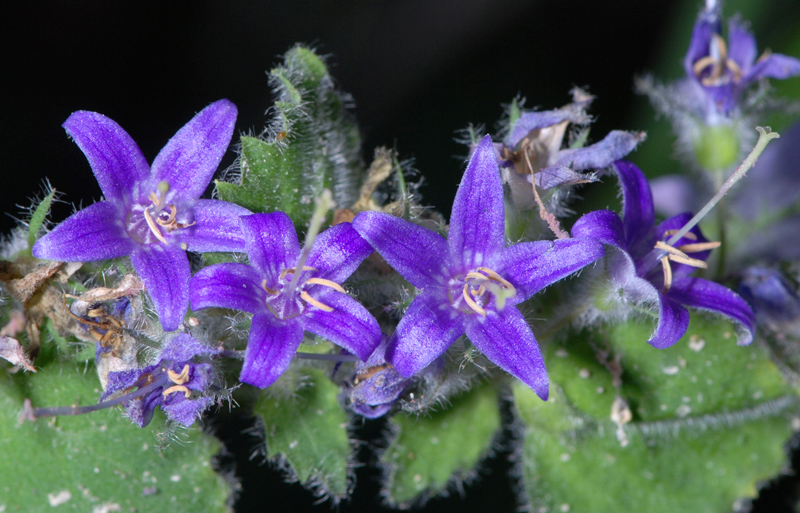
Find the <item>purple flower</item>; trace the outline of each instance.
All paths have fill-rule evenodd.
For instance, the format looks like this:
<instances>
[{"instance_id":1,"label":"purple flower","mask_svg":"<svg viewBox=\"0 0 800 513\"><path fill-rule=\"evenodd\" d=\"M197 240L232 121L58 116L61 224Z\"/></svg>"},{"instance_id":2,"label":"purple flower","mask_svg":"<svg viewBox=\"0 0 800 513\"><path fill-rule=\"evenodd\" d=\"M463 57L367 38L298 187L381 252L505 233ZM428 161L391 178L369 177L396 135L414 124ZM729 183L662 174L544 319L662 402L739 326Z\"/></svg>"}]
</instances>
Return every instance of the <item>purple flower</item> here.
<instances>
[{"instance_id":1,"label":"purple flower","mask_svg":"<svg viewBox=\"0 0 800 513\"><path fill-rule=\"evenodd\" d=\"M74 112L63 126L85 154L99 183L105 199L75 213L38 241L31 250L36 258L82 262L108 259L129 255L133 265L149 292L164 329L170 331L177 329L188 308L190 268L185 250L201 252L242 251L243 241L237 225L238 217L251 212L234 204L215 200L199 200L209 183L230 141L236 116L236 107L227 100L220 100L202 110L172 138L149 166L137 145L119 125L101 114L84 111Z\"/></svg>"},{"instance_id":2,"label":"purple flower","mask_svg":"<svg viewBox=\"0 0 800 513\"><path fill-rule=\"evenodd\" d=\"M791 283L777 270L763 267L754 266L746 269L739 287L739 292L749 303L753 308L756 314L756 318L760 326L765 326L792 336L800 336L800 299L797 294L796 287Z\"/></svg>"},{"instance_id":3,"label":"purple flower","mask_svg":"<svg viewBox=\"0 0 800 513\"><path fill-rule=\"evenodd\" d=\"M380 212L361 212L353 222L355 229L385 258L387 262L420 291L398 325L395 333L396 341L387 351L387 359L402 376L409 377L419 372L445 352L456 339L464 333L490 360L528 385L544 400L548 395L548 378L539 348L528 323L516 306L547 286L579 270L603 255L602 245L593 241L566 240L527 242L505 247L503 191L491 138L486 136L478 145L467 167L455 199L450 222L449 239L405 220Z\"/></svg>"},{"instance_id":4,"label":"purple flower","mask_svg":"<svg viewBox=\"0 0 800 513\"><path fill-rule=\"evenodd\" d=\"M160 406L169 419L180 423L187 427L193 424L215 400L207 391L214 380L215 375L211 363L195 363L198 357L218 355L218 350L208 347L186 334L181 333L168 342L163 349L156 364L140 369L109 373L107 388L100 401L107 401L111 396L124 391L128 392L114 401L124 404L127 416L142 428L151 421L156 406ZM138 390L129 392L134 386Z\"/></svg>"},{"instance_id":5,"label":"purple flower","mask_svg":"<svg viewBox=\"0 0 800 513\"><path fill-rule=\"evenodd\" d=\"M397 371L384 357L389 343L383 342L366 361L357 365L355 371L354 385L350 392L350 399L354 411L367 418L378 418L389 412L401 395L411 383L410 379L401 375Z\"/></svg>"},{"instance_id":6,"label":"purple flower","mask_svg":"<svg viewBox=\"0 0 800 513\"><path fill-rule=\"evenodd\" d=\"M651 190L642 172L635 165L620 160L615 166L622 189L624 214L622 220L616 213L606 210L591 212L580 218L572 228L573 237L597 240L619 250L608 256L609 274L616 294L626 301L657 311L659 324L648 343L658 348L669 347L680 339L688 328L689 316L686 306L721 314L735 322L741 346L752 342L754 328L754 315L747 303L739 296L724 286L704 279L689 276L695 267L702 267L715 243L708 243L698 228L694 228L670 248L663 243L691 219L691 214L681 214L656 225Z\"/></svg>"},{"instance_id":7,"label":"purple flower","mask_svg":"<svg viewBox=\"0 0 800 513\"><path fill-rule=\"evenodd\" d=\"M629 154L646 137L643 132L612 131L602 140L595 144L580 148L562 148L569 124L584 126L590 124L591 118L585 111L594 98L578 88L573 91L574 102L561 108L548 111L526 112L522 114L502 143L495 145L499 163L504 173L504 180L510 184L512 200L516 206L524 209L533 208L534 202L531 185L535 178L537 187L546 190L559 186L593 181L594 177L580 172L604 168Z\"/></svg>"},{"instance_id":8,"label":"purple flower","mask_svg":"<svg viewBox=\"0 0 800 513\"><path fill-rule=\"evenodd\" d=\"M373 250L347 222L337 225L318 235L302 268L298 269L301 251L294 226L286 213L276 212L242 217L240 223L250 264L229 263L207 267L198 272L191 281L191 302L194 309L213 307L233 308L254 314L240 380L262 388L268 387L287 369L306 331L331 341L366 361L380 341L381 332L376 320L360 303L348 296L340 285Z\"/></svg>"},{"instance_id":9,"label":"purple flower","mask_svg":"<svg viewBox=\"0 0 800 513\"><path fill-rule=\"evenodd\" d=\"M729 22L728 38L729 44L721 37L721 21L717 9L702 11L694 28L689 48L683 63L688 77L703 90L710 108L721 114L726 115L735 107L745 89L754 82L763 78L785 79L800 74L800 60L787 56L766 51L758 58L755 38L738 18L732 18Z\"/></svg>"}]
</instances>

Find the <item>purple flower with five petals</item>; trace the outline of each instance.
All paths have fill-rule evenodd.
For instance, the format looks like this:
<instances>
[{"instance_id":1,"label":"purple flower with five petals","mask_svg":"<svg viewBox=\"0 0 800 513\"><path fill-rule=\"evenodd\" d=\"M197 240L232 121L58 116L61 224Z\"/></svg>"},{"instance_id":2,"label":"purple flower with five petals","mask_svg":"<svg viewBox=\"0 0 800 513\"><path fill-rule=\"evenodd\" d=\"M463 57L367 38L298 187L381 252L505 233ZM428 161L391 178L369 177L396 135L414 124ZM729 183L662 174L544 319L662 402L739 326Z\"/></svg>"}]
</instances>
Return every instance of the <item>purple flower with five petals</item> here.
<instances>
[{"instance_id":1,"label":"purple flower with five petals","mask_svg":"<svg viewBox=\"0 0 800 513\"><path fill-rule=\"evenodd\" d=\"M355 229L385 258L387 262L420 291L397 326L394 343L387 351L387 359L402 376L409 377L419 372L445 352L456 339L465 333L476 347L498 366L523 381L543 399L548 397L548 379L542 356L529 324L516 306L547 286L579 270L603 255L603 246L595 241L569 240L527 242L506 247L504 233L505 224L503 193L497 162L490 137L486 136L478 145L468 165L457 193L451 216L449 239L405 220L380 212L361 212L353 222Z\"/></svg>"},{"instance_id":2,"label":"purple flower with five petals","mask_svg":"<svg viewBox=\"0 0 800 513\"><path fill-rule=\"evenodd\" d=\"M234 204L216 200L200 200L230 142L237 113L235 106L227 100L220 100L208 106L177 132L156 157L151 168L132 138L114 121L98 113L83 111L73 113L63 126L85 154L99 183L105 199L75 213L38 241L32 249L34 257L53 260L83 262L109 259L129 255L134 268L146 286L164 329L170 331L177 329L188 308L190 267L185 250L200 252L239 251L243 250L243 240L238 227L238 217L251 212Z\"/></svg>"},{"instance_id":3,"label":"purple flower with five petals","mask_svg":"<svg viewBox=\"0 0 800 513\"><path fill-rule=\"evenodd\" d=\"M376 320L361 304L346 294L341 284L373 250L347 222L332 227L318 236L304 263L300 263L301 251L295 229L289 217L282 212L241 217L240 223L250 264L230 263L215 265L201 269L190 282L192 308L219 307L237 309L254 314L240 380L262 388L270 386L288 367L306 331L331 341L365 361L380 343L381 332Z\"/></svg>"},{"instance_id":4,"label":"purple flower with five petals","mask_svg":"<svg viewBox=\"0 0 800 513\"><path fill-rule=\"evenodd\" d=\"M156 364L140 369L109 373L107 389L100 400L124 404L127 416L135 423L142 427L146 426L151 420L156 407L160 406L169 419L180 423L187 427L193 424L207 408L214 404L214 399L208 392L215 378L214 370L210 363L197 363L197 358L215 356L219 351L205 345L186 334L181 333L168 342L163 349ZM108 399L120 392L129 390L134 387L138 389L112 400Z\"/></svg>"},{"instance_id":5,"label":"purple flower with five petals","mask_svg":"<svg viewBox=\"0 0 800 513\"><path fill-rule=\"evenodd\" d=\"M649 343L658 348L666 348L677 342L687 330L689 321L687 306L723 315L734 322L740 346L752 342L755 325L754 314L745 300L729 289L714 282L690 276L695 267L703 267L711 249L719 244L708 242L696 226L672 246L666 246L665 241L691 219L691 214L681 214L668 219L656 226L651 189L643 173L635 165L621 160L614 165L620 180L623 198L623 218L608 210L590 212L579 219L572 228L573 237L597 240L618 250L608 254L608 268L615 297L622 297L624 301L657 311L658 323Z\"/></svg>"},{"instance_id":6,"label":"purple flower with five petals","mask_svg":"<svg viewBox=\"0 0 800 513\"><path fill-rule=\"evenodd\" d=\"M792 57L767 51L758 58L755 38L747 29L745 24L737 18L732 18L729 23L728 37L729 45L721 36L721 21L718 9L702 10L694 28L689 48L684 60L684 66L689 79L704 91L708 104L708 110L726 115L735 107L745 89L754 82L763 78L785 79L800 74L800 61Z\"/></svg>"}]
</instances>

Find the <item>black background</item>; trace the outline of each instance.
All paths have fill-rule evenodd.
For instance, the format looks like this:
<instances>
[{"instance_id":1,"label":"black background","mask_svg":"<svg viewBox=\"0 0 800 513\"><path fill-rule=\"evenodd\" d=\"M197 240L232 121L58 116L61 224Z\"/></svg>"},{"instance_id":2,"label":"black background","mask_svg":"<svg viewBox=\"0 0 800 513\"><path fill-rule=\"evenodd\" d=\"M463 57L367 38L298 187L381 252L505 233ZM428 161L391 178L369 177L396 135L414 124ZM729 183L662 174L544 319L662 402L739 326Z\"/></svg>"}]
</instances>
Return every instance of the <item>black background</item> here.
<instances>
[{"instance_id":1,"label":"black background","mask_svg":"<svg viewBox=\"0 0 800 513\"><path fill-rule=\"evenodd\" d=\"M632 77L655 67L658 60L668 79L679 75L684 48L663 48L672 24L692 25L694 16L686 18L686 2L649 1L489 0L375 2L371 0L307 2L309 1L215 1L95 1L27 2L5 11L0 22L3 53L2 138L0 149L0 210L17 216L47 176L65 202L54 211L55 220L66 218L75 203L87 204L100 198L100 191L80 150L69 140L60 125L74 110L93 110L111 117L132 135L150 162L170 137L199 110L216 99L228 98L239 107L237 132L261 132L271 99L265 74L295 42L309 43L328 56L331 71L341 88L353 95L364 140L364 158L368 161L376 145L397 147L402 159L413 157L427 181L422 194L442 211L448 212L463 166L464 148L453 141L455 131L472 123L485 123L491 132L502 111L500 106L520 93L528 98L527 107L553 108L569 102L569 88L586 85L598 98L592 112L598 117L592 132L596 140L612 129L638 130L635 112L646 103L633 94ZM281 486L282 474L246 462L248 446L235 446L246 477L242 511L305 511L314 499L297 485ZM507 452L488 463L478 484L467 486L464 498L433 501L428 511L510 511L514 506L511 485L505 478ZM373 511L374 477L359 471L359 487L353 502L340 511ZM762 511L778 511L781 495L759 505ZM9 215L1 217L0 233L8 232L15 222ZM247 426L232 421L224 428L231 437ZM231 150L221 168L231 165L235 156ZM330 511L325 503L316 509Z\"/></svg>"}]
</instances>

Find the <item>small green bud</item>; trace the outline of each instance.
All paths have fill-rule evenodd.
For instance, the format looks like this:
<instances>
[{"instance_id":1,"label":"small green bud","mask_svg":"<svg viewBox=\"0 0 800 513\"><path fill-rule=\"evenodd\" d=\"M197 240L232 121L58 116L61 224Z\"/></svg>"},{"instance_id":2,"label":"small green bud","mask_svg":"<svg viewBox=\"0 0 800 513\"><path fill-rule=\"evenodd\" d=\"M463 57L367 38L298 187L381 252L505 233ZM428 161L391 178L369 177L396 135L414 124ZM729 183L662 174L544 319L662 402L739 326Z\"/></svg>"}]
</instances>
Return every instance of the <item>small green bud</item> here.
<instances>
[{"instance_id":1,"label":"small green bud","mask_svg":"<svg viewBox=\"0 0 800 513\"><path fill-rule=\"evenodd\" d=\"M700 165L705 169L711 171L719 171L724 170L738 163L740 150L740 142L739 137L733 127L725 125L715 125L704 127L694 145L695 155Z\"/></svg>"}]
</instances>

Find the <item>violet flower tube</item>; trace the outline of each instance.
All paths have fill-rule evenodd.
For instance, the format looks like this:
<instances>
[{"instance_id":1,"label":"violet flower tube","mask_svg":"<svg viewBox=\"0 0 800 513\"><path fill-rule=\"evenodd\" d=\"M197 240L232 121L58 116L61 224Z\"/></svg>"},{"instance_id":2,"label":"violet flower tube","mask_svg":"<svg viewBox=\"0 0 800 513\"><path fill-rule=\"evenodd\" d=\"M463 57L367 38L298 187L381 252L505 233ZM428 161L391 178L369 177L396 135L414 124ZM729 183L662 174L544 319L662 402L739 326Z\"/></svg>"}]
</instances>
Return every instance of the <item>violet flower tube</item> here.
<instances>
[{"instance_id":1,"label":"violet flower tube","mask_svg":"<svg viewBox=\"0 0 800 513\"><path fill-rule=\"evenodd\" d=\"M176 133L149 166L135 142L117 123L98 113L83 111L73 113L63 126L85 154L97 179L105 199L75 213L38 241L32 249L34 257L52 260L86 262L128 256L150 295L164 330L169 331L177 329L188 308L190 267L186 251L204 252L243 251L244 245L237 218L251 213L242 207L222 201L198 199L205 191L230 142L237 113L236 107L227 100L220 100L205 108Z\"/></svg>"},{"instance_id":2,"label":"violet flower tube","mask_svg":"<svg viewBox=\"0 0 800 513\"><path fill-rule=\"evenodd\" d=\"M420 291L397 326L394 344L388 348L386 358L402 376L409 377L419 372L444 353L457 338L465 333L476 347L498 366L521 380L545 400L549 393L548 378L540 350L528 323L516 306L549 285L562 279L600 258L604 253L602 245L590 240L565 240L526 242L506 247L503 190L491 138L487 135L479 143L466 169L453 205L448 239L408 221L381 212L362 212L354 219L353 226L386 260L390 265Z\"/></svg>"}]
</instances>

